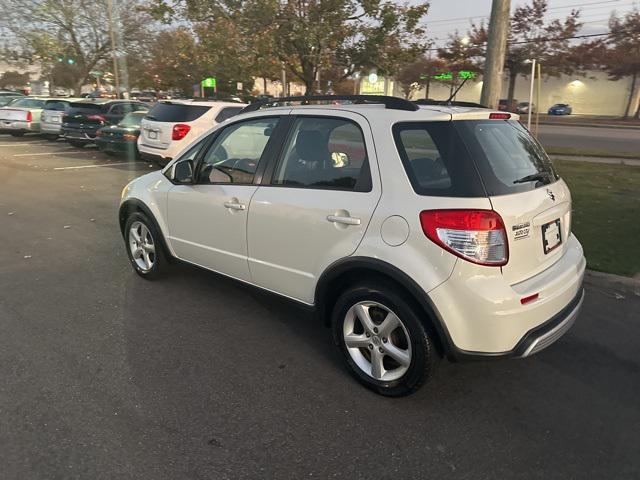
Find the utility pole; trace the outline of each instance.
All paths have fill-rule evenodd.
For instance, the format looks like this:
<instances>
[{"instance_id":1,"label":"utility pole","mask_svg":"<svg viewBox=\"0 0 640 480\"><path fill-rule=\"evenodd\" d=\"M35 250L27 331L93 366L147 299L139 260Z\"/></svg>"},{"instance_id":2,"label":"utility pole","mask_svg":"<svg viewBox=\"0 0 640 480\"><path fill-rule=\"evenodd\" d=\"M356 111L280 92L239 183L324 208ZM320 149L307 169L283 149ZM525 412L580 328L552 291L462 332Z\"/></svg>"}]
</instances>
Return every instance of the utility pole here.
<instances>
[{"instance_id":1,"label":"utility pole","mask_svg":"<svg viewBox=\"0 0 640 480\"><path fill-rule=\"evenodd\" d=\"M483 77L483 82L480 103L489 108L497 108L502 86L502 80L507 41L509 29L510 7L510 0L493 0L489 26L489 34L486 51L486 56Z\"/></svg>"},{"instance_id":2,"label":"utility pole","mask_svg":"<svg viewBox=\"0 0 640 480\"><path fill-rule=\"evenodd\" d=\"M114 70L114 76L116 92L116 98L120 98L120 87L117 55L115 34L114 30L113 21L113 0L107 0L108 17L109 25L109 30L110 36Z\"/></svg>"}]
</instances>

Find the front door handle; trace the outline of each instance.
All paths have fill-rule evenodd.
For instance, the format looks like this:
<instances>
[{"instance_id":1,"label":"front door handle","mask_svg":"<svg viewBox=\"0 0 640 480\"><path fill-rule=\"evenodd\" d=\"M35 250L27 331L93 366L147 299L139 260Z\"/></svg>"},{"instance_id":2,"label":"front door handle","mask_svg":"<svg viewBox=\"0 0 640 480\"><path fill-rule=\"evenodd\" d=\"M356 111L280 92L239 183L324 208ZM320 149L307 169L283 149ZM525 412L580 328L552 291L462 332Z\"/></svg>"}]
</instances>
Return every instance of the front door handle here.
<instances>
[{"instance_id":1,"label":"front door handle","mask_svg":"<svg viewBox=\"0 0 640 480\"><path fill-rule=\"evenodd\" d=\"M348 216L344 216L330 215L326 217L328 221L333 223L337 223L347 225L360 225L361 223L361 219Z\"/></svg>"},{"instance_id":2,"label":"front door handle","mask_svg":"<svg viewBox=\"0 0 640 480\"><path fill-rule=\"evenodd\" d=\"M239 203L231 201L229 201L224 203L224 207L235 210L246 210L246 205Z\"/></svg>"}]
</instances>

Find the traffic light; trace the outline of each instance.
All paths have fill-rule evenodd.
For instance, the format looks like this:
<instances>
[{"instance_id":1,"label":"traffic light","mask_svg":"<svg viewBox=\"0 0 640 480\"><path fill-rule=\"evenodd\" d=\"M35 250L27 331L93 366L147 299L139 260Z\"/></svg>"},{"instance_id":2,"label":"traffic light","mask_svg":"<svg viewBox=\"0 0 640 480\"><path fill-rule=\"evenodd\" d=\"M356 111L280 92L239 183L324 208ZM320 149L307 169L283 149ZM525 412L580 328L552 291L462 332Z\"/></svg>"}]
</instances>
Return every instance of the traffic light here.
<instances>
[{"instance_id":1,"label":"traffic light","mask_svg":"<svg viewBox=\"0 0 640 480\"><path fill-rule=\"evenodd\" d=\"M71 58L69 58L68 57L67 62L70 65L74 65L75 63L75 59Z\"/></svg>"}]
</instances>

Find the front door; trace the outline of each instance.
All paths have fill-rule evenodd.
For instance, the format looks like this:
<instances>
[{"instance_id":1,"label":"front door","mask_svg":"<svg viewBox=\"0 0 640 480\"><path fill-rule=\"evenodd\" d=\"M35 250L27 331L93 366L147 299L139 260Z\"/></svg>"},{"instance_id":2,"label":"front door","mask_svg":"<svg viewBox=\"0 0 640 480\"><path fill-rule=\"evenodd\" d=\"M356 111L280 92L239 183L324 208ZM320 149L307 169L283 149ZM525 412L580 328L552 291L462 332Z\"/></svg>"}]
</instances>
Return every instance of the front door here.
<instances>
[{"instance_id":1,"label":"front door","mask_svg":"<svg viewBox=\"0 0 640 480\"><path fill-rule=\"evenodd\" d=\"M270 184L259 186L251 201L248 223L249 265L253 282L260 286L307 303L313 303L315 286L319 276L334 261L352 254L360 243L381 194L370 126L354 113L348 120L341 111L341 119L318 114L300 115L295 118L287 141L271 176Z\"/></svg>"},{"instance_id":2,"label":"front door","mask_svg":"<svg viewBox=\"0 0 640 480\"><path fill-rule=\"evenodd\" d=\"M169 191L168 202L169 235L171 243L178 257L192 263L241 280L250 281L247 259L247 248L246 229L248 208L252 197L258 186L253 184L256 171L278 121L276 117L249 120L232 124L222 130L196 167L194 185L176 185Z\"/></svg>"}]
</instances>

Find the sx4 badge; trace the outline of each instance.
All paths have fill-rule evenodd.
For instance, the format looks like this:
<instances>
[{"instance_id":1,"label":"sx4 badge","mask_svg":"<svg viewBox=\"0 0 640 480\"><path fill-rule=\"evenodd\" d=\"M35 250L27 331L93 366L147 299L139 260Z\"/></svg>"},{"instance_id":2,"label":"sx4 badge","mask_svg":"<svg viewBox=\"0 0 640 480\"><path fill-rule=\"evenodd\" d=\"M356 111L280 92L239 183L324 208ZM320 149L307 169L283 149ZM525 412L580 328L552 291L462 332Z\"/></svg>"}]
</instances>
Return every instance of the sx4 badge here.
<instances>
[{"instance_id":1,"label":"sx4 badge","mask_svg":"<svg viewBox=\"0 0 640 480\"><path fill-rule=\"evenodd\" d=\"M512 230L514 233L514 240L517 240L528 237L530 233L530 222L527 222L518 224L512 226Z\"/></svg>"}]
</instances>

